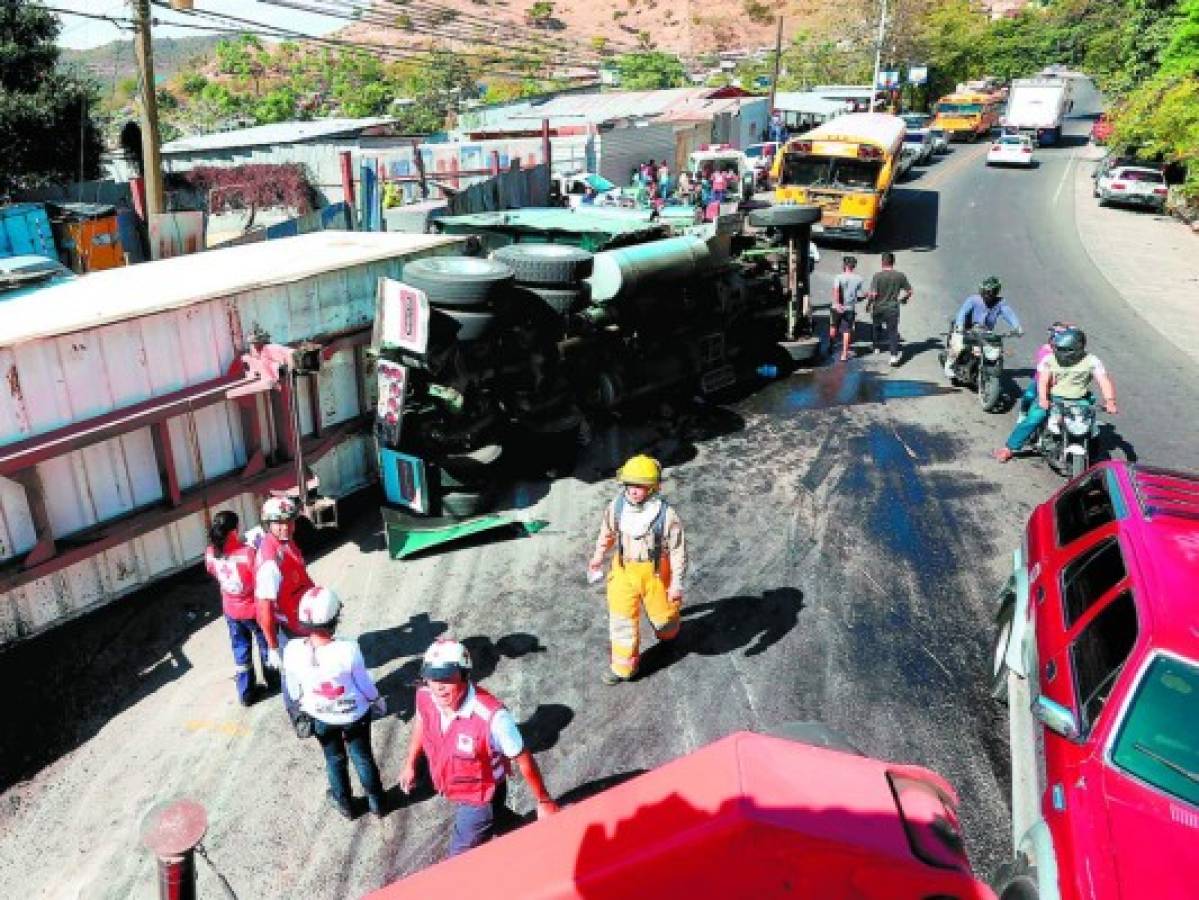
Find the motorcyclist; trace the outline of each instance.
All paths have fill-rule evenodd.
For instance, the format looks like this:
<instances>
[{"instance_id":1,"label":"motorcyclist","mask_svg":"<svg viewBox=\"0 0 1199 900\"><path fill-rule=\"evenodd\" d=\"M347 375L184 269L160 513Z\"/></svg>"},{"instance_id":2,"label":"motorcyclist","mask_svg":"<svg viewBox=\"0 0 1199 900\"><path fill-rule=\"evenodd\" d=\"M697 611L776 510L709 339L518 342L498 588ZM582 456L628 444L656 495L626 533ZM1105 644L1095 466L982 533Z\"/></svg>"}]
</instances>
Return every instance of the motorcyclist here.
<instances>
[{"instance_id":1,"label":"motorcyclist","mask_svg":"<svg viewBox=\"0 0 1199 900\"><path fill-rule=\"evenodd\" d=\"M1058 333L1070 328L1077 327L1072 323L1060 321L1053 322L1048 328L1046 340L1037 350L1034 355L1033 368L1034 374L1028 385L1018 401L1019 414L1021 419L1025 417L1037 400L1037 383L1036 372L1043 361L1053 354L1052 338Z\"/></svg>"},{"instance_id":2,"label":"motorcyclist","mask_svg":"<svg viewBox=\"0 0 1199 900\"><path fill-rule=\"evenodd\" d=\"M1086 334L1078 327L1067 327L1051 337L1052 354L1044 359L1037 369L1037 402L1012 431L1004 447L993 452L999 462L1008 462L1037 431L1047 419L1049 410L1054 401L1094 403L1092 387L1097 382L1107 413L1114 415L1118 412L1114 384L1102 363L1095 355L1086 352Z\"/></svg>"},{"instance_id":3,"label":"motorcyclist","mask_svg":"<svg viewBox=\"0 0 1199 900\"><path fill-rule=\"evenodd\" d=\"M1022 334L1023 330L1015 311L1001 296L1002 285L996 276L989 276L980 283L978 293L968 296L955 316L949 337L943 372L949 378L954 378L954 366L965 347L967 334L975 325L991 331L1002 317L1016 334Z\"/></svg>"}]
</instances>

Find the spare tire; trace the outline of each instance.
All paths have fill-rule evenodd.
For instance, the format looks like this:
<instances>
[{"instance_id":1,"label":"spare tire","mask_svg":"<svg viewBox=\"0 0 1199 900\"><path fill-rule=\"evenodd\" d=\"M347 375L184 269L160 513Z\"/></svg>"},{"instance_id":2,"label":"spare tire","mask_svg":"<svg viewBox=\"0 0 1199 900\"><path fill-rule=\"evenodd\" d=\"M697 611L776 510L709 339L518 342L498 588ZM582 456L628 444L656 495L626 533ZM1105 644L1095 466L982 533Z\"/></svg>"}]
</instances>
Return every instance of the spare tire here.
<instances>
[{"instance_id":1,"label":"spare tire","mask_svg":"<svg viewBox=\"0 0 1199 900\"><path fill-rule=\"evenodd\" d=\"M587 308L591 303L592 292L590 284L584 283L577 287L565 288L555 288L540 286L529 286L524 289L527 293L533 295L551 311L557 315L566 315Z\"/></svg>"},{"instance_id":2,"label":"spare tire","mask_svg":"<svg viewBox=\"0 0 1199 900\"><path fill-rule=\"evenodd\" d=\"M750 225L760 228L779 228L814 224L820 221L822 214L822 210L819 206L787 204L771 206L763 209L756 209L749 212L748 220Z\"/></svg>"},{"instance_id":3,"label":"spare tire","mask_svg":"<svg viewBox=\"0 0 1199 900\"><path fill-rule=\"evenodd\" d=\"M433 307L469 307L486 305L501 291L507 288L513 281L513 272L508 266L496 260L457 256L440 256L414 260L403 267L401 278L403 282L425 293Z\"/></svg>"},{"instance_id":4,"label":"spare tire","mask_svg":"<svg viewBox=\"0 0 1199 900\"><path fill-rule=\"evenodd\" d=\"M480 339L490 333L495 323L495 316L491 311L462 308L446 309L440 309L434 308L431 313L431 320L436 320L443 317L451 320L457 327L454 336L458 342L468 342Z\"/></svg>"},{"instance_id":5,"label":"spare tire","mask_svg":"<svg viewBox=\"0 0 1199 900\"><path fill-rule=\"evenodd\" d=\"M516 281L530 285L574 285L591 274L593 269L593 253L571 245L561 244L512 244L500 248L494 252L494 258L507 265L514 272Z\"/></svg>"}]
</instances>

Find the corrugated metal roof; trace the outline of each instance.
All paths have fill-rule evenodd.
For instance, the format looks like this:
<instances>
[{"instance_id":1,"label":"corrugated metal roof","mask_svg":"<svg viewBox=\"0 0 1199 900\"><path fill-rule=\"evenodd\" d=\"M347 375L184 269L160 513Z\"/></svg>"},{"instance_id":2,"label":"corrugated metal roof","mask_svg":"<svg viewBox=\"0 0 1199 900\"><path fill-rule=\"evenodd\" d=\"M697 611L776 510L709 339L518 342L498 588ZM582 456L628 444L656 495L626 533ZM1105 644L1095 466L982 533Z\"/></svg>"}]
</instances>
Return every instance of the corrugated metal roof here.
<instances>
[{"instance_id":1,"label":"corrugated metal roof","mask_svg":"<svg viewBox=\"0 0 1199 900\"><path fill-rule=\"evenodd\" d=\"M673 110L706 101L720 89L703 87L667 89L648 91L619 91L585 94L566 94L545 101L525 104L495 114L485 110L472 111L474 126L467 126L474 132L499 132L525 130L536 126L544 119L549 119L552 127L573 124L599 124L625 119L652 119L666 116ZM724 104L729 100L709 101ZM740 100L760 99L747 97Z\"/></svg>"},{"instance_id":2,"label":"corrugated metal roof","mask_svg":"<svg viewBox=\"0 0 1199 900\"><path fill-rule=\"evenodd\" d=\"M368 118L334 118L270 124L235 130L181 138L163 145L161 152L165 155L281 144L290 144L315 139L359 132L365 129L394 122L393 117L372 117Z\"/></svg>"},{"instance_id":3,"label":"corrugated metal roof","mask_svg":"<svg viewBox=\"0 0 1199 900\"><path fill-rule=\"evenodd\" d=\"M460 241L457 237L389 233L328 231L222 249L99 272L6 301L0 320L0 348L39 338L70 333L272 285L287 283L331 271L399 256Z\"/></svg>"},{"instance_id":4,"label":"corrugated metal roof","mask_svg":"<svg viewBox=\"0 0 1199 900\"><path fill-rule=\"evenodd\" d=\"M782 111L827 115L845 112L847 102L843 99L831 99L816 91L806 92L777 92L775 100L775 109Z\"/></svg>"},{"instance_id":5,"label":"corrugated metal roof","mask_svg":"<svg viewBox=\"0 0 1199 900\"><path fill-rule=\"evenodd\" d=\"M671 105L656 121L677 122L686 122L707 121L720 114L739 112L743 106L769 103L766 98L757 97L723 98L693 97Z\"/></svg>"}]
</instances>

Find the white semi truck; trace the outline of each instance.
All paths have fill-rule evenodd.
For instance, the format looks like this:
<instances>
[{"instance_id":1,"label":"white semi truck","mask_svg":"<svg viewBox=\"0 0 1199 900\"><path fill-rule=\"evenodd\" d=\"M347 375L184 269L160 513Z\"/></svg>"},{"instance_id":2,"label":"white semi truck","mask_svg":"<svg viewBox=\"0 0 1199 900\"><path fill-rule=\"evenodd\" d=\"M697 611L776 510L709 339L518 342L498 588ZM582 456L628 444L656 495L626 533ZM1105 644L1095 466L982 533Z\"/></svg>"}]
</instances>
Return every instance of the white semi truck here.
<instances>
[{"instance_id":1,"label":"white semi truck","mask_svg":"<svg viewBox=\"0 0 1199 900\"><path fill-rule=\"evenodd\" d=\"M1017 79L1012 82L1009 94L1006 113L1001 119L1001 125L1005 132L1030 135L1036 144L1045 145L1057 143L1061 136L1063 119L1072 112L1073 104L1072 80L1055 77L1038 77L1027 79Z\"/></svg>"}]
</instances>

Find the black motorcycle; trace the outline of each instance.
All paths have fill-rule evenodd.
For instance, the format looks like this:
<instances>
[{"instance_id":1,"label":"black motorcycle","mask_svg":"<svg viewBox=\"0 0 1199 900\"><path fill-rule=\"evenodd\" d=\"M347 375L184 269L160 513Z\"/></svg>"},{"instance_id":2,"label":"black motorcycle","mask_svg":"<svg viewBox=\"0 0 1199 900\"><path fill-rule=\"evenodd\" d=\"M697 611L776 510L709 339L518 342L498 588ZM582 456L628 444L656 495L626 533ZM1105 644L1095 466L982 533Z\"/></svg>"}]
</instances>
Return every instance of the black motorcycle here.
<instances>
[{"instance_id":1,"label":"black motorcycle","mask_svg":"<svg viewBox=\"0 0 1199 900\"><path fill-rule=\"evenodd\" d=\"M975 325L964 333L964 347L953 364L952 384L971 387L976 391L982 409L987 412L998 411L1003 395L1002 377L1005 354L1003 341L1010 333L989 330ZM939 353L939 362L944 370L948 352L949 337L952 333L952 324L951 331L944 333L946 348Z\"/></svg>"},{"instance_id":2,"label":"black motorcycle","mask_svg":"<svg viewBox=\"0 0 1199 900\"><path fill-rule=\"evenodd\" d=\"M1098 419L1094 401L1089 400L1074 400L1052 399L1046 422L1032 438L1032 444L1054 470L1072 479L1085 472L1094 457L1094 441L1098 434Z\"/></svg>"}]
</instances>

